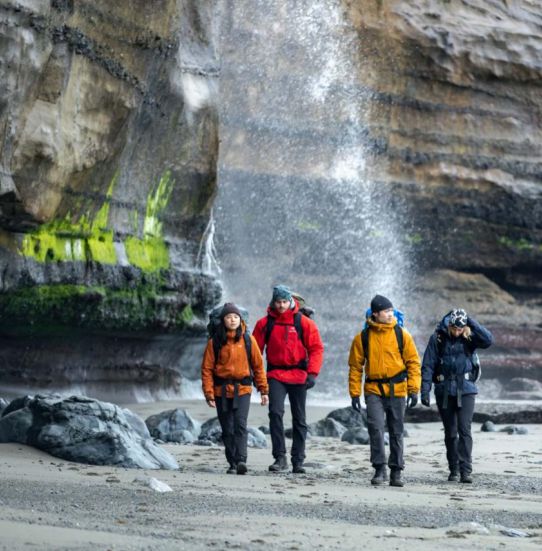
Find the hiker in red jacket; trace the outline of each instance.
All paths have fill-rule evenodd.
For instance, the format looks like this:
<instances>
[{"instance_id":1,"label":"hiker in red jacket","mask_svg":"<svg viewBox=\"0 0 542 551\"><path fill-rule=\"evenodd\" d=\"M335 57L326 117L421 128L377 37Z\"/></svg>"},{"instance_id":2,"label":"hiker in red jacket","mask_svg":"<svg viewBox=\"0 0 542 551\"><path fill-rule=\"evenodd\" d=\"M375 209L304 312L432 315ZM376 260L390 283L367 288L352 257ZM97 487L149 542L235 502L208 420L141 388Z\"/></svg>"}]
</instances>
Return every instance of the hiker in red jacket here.
<instances>
[{"instance_id":1,"label":"hiker in red jacket","mask_svg":"<svg viewBox=\"0 0 542 551\"><path fill-rule=\"evenodd\" d=\"M267 374L269 389L269 413L273 455L275 462L269 466L269 471L276 472L287 470L286 449L283 421L285 399L287 394L290 402L293 425L293 440L291 452L293 473L304 473L305 445L307 430L305 407L307 390L313 387L323 361L323 345L316 323L300 312L298 302L293 298L290 290L285 285L279 285L273 288L272 300L267 310L267 315L256 323L253 334L262 352L266 346Z\"/></svg>"}]
</instances>

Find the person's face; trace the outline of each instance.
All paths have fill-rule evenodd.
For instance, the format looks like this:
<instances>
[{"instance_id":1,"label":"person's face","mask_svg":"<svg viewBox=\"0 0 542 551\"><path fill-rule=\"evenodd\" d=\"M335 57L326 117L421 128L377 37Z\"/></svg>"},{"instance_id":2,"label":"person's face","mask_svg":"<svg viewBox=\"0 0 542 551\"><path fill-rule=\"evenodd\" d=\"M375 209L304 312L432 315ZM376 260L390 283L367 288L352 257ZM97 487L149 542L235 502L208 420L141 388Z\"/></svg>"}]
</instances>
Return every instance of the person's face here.
<instances>
[{"instance_id":1,"label":"person's face","mask_svg":"<svg viewBox=\"0 0 542 551\"><path fill-rule=\"evenodd\" d=\"M224 318L224 324L227 330L235 330L240 326L241 320L240 316L234 313L228 313Z\"/></svg>"},{"instance_id":2,"label":"person's face","mask_svg":"<svg viewBox=\"0 0 542 551\"><path fill-rule=\"evenodd\" d=\"M374 314L375 320L378 323L389 324L393 322L394 316L394 309L392 308L388 308L390 309L383 310L379 312Z\"/></svg>"},{"instance_id":3,"label":"person's face","mask_svg":"<svg viewBox=\"0 0 542 551\"><path fill-rule=\"evenodd\" d=\"M287 311L290 307L290 301L286 299L279 299L274 301L274 307L277 312L281 314Z\"/></svg>"},{"instance_id":4,"label":"person's face","mask_svg":"<svg viewBox=\"0 0 542 551\"><path fill-rule=\"evenodd\" d=\"M464 331L464 327L458 327L451 325L449 327L451 335L456 338L460 337L463 333Z\"/></svg>"}]
</instances>

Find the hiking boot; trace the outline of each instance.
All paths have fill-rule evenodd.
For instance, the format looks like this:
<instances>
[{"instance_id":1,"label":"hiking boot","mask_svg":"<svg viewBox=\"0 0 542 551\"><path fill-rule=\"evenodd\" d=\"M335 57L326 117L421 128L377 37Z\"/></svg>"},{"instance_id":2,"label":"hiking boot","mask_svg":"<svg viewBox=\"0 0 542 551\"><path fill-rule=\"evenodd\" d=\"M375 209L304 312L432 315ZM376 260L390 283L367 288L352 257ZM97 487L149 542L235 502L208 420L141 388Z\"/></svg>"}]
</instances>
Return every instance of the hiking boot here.
<instances>
[{"instance_id":1,"label":"hiking boot","mask_svg":"<svg viewBox=\"0 0 542 551\"><path fill-rule=\"evenodd\" d=\"M454 482L458 482L460 478L459 475L458 471L454 469L451 469L448 477L448 481Z\"/></svg>"},{"instance_id":2,"label":"hiking boot","mask_svg":"<svg viewBox=\"0 0 542 551\"><path fill-rule=\"evenodd\" d=\"M374 485L380 485L384 484L388 480L386 467L385 465L382 465L375 467L375 473L372 479L371 480L371 484Z\"/></svg>"},{"instance_id":3,"label":"hiking boot","mask_svg":"<svg viewBox=\"0 0 542 551\"><path fill-rule=\"evenodd\" d=\"M305 474L306 472L306 470L302 463L294 463L293 465L292 472L296 474Z\"/></svg>"},{"instance_id":4,"label":"hiking boot","mask_svg":"<svg viewBox=\"0 0 542 551\"><path fill-rule=\"evenodd\" d=\"M400 469L392 469L391 472L389 485L392 486L399 487L403 487L404 485L404 481L402 478L402 470Z\"/></svg>"},{"instance_id":5,"label":"hiking boot","mask_svg":"<svg viewBox=\"0 0 542 551\"><path fill-rule=\"evenodd\" d=\"M246 474L247 470L247 466L246 463L242 462L237 463L236 472L238 475L242 475Z\"/></svg>"},{"instance_id":6,"label":"hiking boot","mask_svg":"<svg viewBox=\"0 0 542 551\"><path fill-rule=\"evenodd\" d=\"M236 474L237 470L236 469L236 465L232 464L230 464L226 472L228 473L226 474Z\"/></svg>"},{"instance_id":7,"label":"hiking boot","mask_svg":"<svg viewBox=\"0 0 542 551\"><path fill-rule=\"evenodd\" d=\"M471 474L469 473L462 472L460 476L460 482L463 483L472 483L473 481Z\"/></svg>"},{"instance_id":8,"label":"hiking boot","mask_svg":"<svg viewBox=\"0 0 542 551\"><path fill-rule=\"evenodd\" d=\"M288 465L285 456L281 456L277 458L276 458L275 462L271 465L269 467L269 471L273 472L277 472L284 471L288 469Z\"/></svg>"}]
</instances>

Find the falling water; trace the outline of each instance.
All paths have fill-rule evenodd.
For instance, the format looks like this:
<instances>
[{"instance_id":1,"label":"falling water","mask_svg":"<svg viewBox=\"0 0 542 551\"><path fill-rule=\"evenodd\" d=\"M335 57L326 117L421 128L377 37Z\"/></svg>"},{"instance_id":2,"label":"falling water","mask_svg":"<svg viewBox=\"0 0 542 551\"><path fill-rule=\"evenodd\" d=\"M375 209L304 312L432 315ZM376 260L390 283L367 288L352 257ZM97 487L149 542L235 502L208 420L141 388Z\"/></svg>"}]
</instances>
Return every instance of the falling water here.
<instances>
[{"instance_id":1,"label":"falling water","mask_svg":"<svg viewBox=\"0 0 542 551\"><path fill-rule=\"evenodd\" d=\"M217 254L221 267L226 299L239 302L249 309L253 321L265 314L273 284L284 282L303 295L315 309L326 347L326 360L314 398L334 399L346 395L347 356L351 339L361 328L363 312L376 291L401 304L409 268L400 234L397 211L391 207L392 198L385 184L379 183L368 148L369 103L358 56L360 37L347 21L339 0L267 0L248 4L228 2L222 35L221 147L219 173L219 192L215 205Z\"/></svg>"}]
</instances>

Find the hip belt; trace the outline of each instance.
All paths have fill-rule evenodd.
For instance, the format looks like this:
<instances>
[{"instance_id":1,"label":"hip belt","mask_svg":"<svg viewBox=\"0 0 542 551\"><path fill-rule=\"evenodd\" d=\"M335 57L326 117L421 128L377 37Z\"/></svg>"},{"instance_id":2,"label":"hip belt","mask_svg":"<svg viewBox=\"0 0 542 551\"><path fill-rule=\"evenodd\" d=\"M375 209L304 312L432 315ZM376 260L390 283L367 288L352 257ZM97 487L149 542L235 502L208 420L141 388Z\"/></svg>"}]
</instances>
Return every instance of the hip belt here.
<instances>
[{"instance_id":1,"label":"hip belt","mask_svg":"<svg viewBox=\"0 0 542 551\"><path fill-rule=\"evenodd\" d=\"M222 392L221 391L222 403L222 410L227 412L228 408L226 390L226 386L229 384L234 386L234 393L232 405L233 410L237 409L239 404L239 385L249 386L253 384L253 379L251 376L247 376L241 379L224 378L214 375L213 377L215 386L221 386Z\"/></svg>"},{"instance_id":2,"label":"hip belt","mask_svg":"<svg viewBox=\"0 0 542 551\"><path fill-rule=\"evenodd\" d=\"M387 383L390 387L390 398L395 398L394 389L395 384L403 382L407 380L407 370L405 369L392 377L388 378L372 378L366 377L365 380L366 383L375 383L378 385L381 396L385 398L385 394L383 385Z\"/></svg>"},{"instance_id":3,"label":"hip belt","mask_svg":"<svg viewBox=\"0 0 542 551\"><path fill-rule=\"evenodd\" d=\"M307 371L308 367L308 361L305 359L294 365L278 365L272 364L268 362L267 365L267 370L268 372L274 370L283 370L300 369L306 371Z\"/></svg>"}]
</instances>

